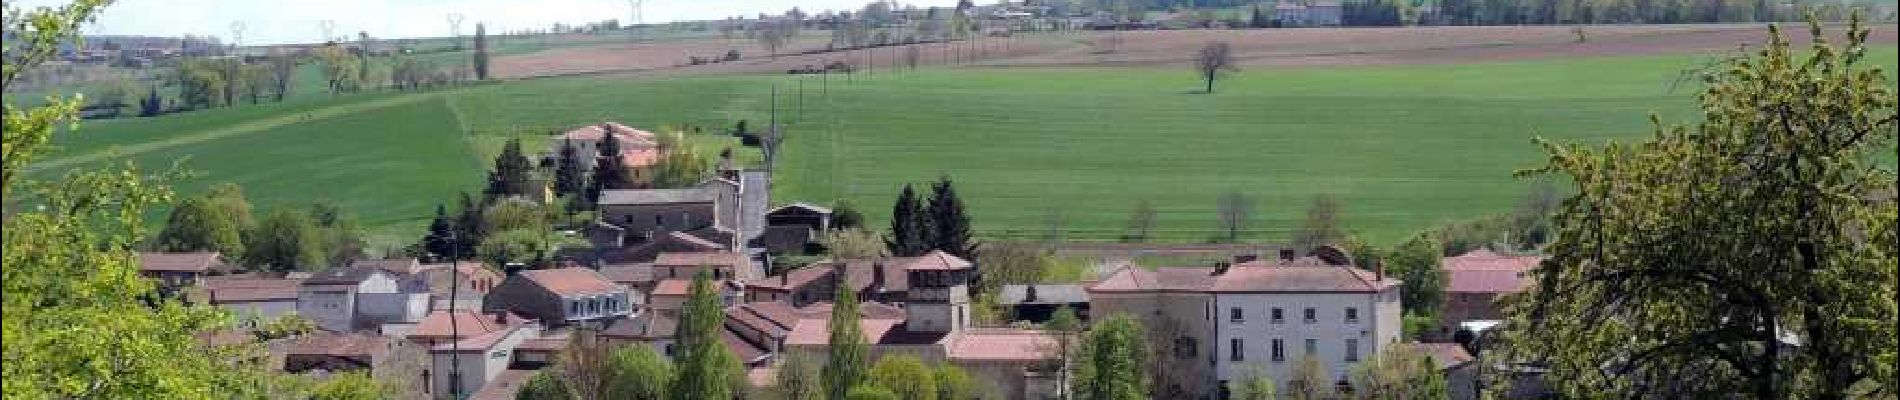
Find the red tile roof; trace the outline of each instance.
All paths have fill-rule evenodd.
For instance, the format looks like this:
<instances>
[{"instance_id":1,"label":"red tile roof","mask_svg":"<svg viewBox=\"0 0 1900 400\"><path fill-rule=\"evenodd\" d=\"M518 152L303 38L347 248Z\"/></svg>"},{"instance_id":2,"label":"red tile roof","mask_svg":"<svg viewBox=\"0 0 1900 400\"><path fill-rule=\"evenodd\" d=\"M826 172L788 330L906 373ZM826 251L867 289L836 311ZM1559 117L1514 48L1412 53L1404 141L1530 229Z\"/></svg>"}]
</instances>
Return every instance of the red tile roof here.
<instances>
[{"instance_id":1,"label":"red tile roof","mask_svg":"<svg viewBox=\"0 0 1900 400\"><path fill-rule=\"evenodd\" d=\"M523 329L524 325L515 325L498 330L470 337L457 342L443 343L434 345L431 352L481 352L492 348L519 329Z\"/></svg>"},{"instance_id":2,"label":"red tile roof","mask_svg":"<svg viewBox=\"0 0 1900 400\"><path fill-rule=\"evenodd\" d=\"M1507 256L1498 254L1488 250L1481 249L1457 256L1443 259L1443 264L1448 274L1447 293L1512 293L1521 291L1530 284L1530 277L1524 274L1534 268L1544 259L1540 256Z\"/></svg>"},{"instance_id":3,"label":"red tile roof","mask_svg":"<svg viewBox=\"0 0 1900 400\"><path fill-rule=\"evenodd\" d=\"M1209 290L1215 282L1210 269L1191 267L1163 267L1150 270L1137 267L1126 267L1112 273L1107 277L1086 289L1091 292L1143 292L1182 291L1197 292Z\"/></svg>"},{"instance_id":4,"label":"red tile roof","mask_svg":"<svg viewBox=\"0 0 1900 400\"><path fill-rule=\"evenodd\" d=\"M390 338L372 334L350 332L346 333L316 332L297 339L290 349L287 355L319 355L345 357L357 357L368 358L389 353L391 344Z\"/></svg>"},{"instance_id":5,"label":"red tile roof","mask_svg":"<svg viewBox=\"0 0 1900 400\"><path fill-rule=\"evenodd\" d=\"M613 282L625 284L644 283L653 281L653 266L648 263L636 263L636 264L602 267L599 272Z\"/></svg>"},{"instance_id":6,"label":"red tile roof","mask_svg":"<svg viewBox=\"0 0 1900 400\"><path fill-rule=\"evenodd\" d=\"M958 257L939 250L934 250L924 255L915 257L893 257L890 262L899 265L906 270L953 270L968 269L972 267L971 263Z\"/></svg>"},{"instance_id":7,"label":"red tile roof","mask_svg":"<svg viewBox=\"0 0 1900 400\"><path fill-rule=\"evenodd\" d=\"M820 265L793 270L775 277L771 277L747 283L749 289L757 289L786 292L796 290L832 277L834 270L828 266Z\"/></svg>"},{"instance_id":8,"label":"red tile roof","mask_svg":"<svg viewBox=\"0 0 1900 400\"><path fill-rule=\"evenodd\" d=\"M742 363L750 363L766 355L766 350L762 349L737 335L730 329L721 329L721 338L727 346Z\"/></svg>"},{"instance_id":9,"label":"red tile roof","mask_svg":"<svg viewBox=\"0 0 1900 400\"><path fill-rule=\"evenodd\" d=\"M1415 347L1433 360L1441 371L1461 366L1476 359L1463 346L1456 343L1405 343Z\"/></svg>"},{"instance_id":10,"label":"red tile roof","mask_svg":"<svg viewBox=\"0 0 1900 400\"><path fill-rule=\"evenodd\" d=\"M1227 273L1216 276L1212 291L1219 292L1376 292L1398 285L1398 280L1387 277L1382 280L1373 273L1349 266L1247 263L1231 267Z\"/></svg>"},{"instance_id":11,"label":"red tile roof","mask_svg":"<svg viewBox=\"0 0 1900 400\"><path fill-rule=\"evenodd\" d=\"M220 253L214 252L159 253L156 252L143 252L138 255L140 266L142 271L185 272L204 272L222 264Z\"/></svg>"},{"instance_id":12,"label":"red tile roof","mask_svg":"<svg viewBox=\"0 0 1900 400\"><path fill-rule=\"evenodd\" d=\"M1040 331L1013 329L981 329L963 331L952 338L946 350L948 358L954 360L991 361L1036 361L1049 359L1050 350L1058 347L1058 338Z\"/></svg>"},{"instance_id":13,"label":"red tile roof","mask_svg":"<svg viewBox=\"0 0 1900 400\"><path fill-rule=\"evenodd\" d=\"M572 129L562 134L563 139L576 140L598 141L604 136L605 132L602 128L603 125L612 130L615 135L623 137L629 140L649 142L656 140L656 135L651 132L633 128L617 122L605 122L601 124L590 124Z\"/></svg>"},{"instance_id":14,"label":"red tile roof","mask_svg":"<svg viewBox=\"0 0 1900 400\"><path fill-rule=\"evenodd\" d=\"M661 252L652 264L659 267L696 267L707 266L740 268L750 265L748 258L743 253L720 251L710 252Z\"/></svg>"},{"instance_id":15,"label":"red tile roof","mask_svg":"<svg viewBox=\"0 0 1900 400\"><path fill-rule=\"evenodd\" d=\"M632 318L624 318L618 319L598 334L607 337L636 338L650 339L669 338L676 334L678 321L675 317L655 312L645 312Z\"/></svg>"},{"instance_id":16,"label":"red tile roof","mask_svg":"<svg viewBox=\"0 0 1900 400\"><path fill-rule=\"evenodd\" d=\"M215 277L206 279L203 283L213 304L271 301L293 301L297 299L301 280L289 279L245 278L228 278Z\"/></svg>"},{"instance_id":17,"label":"red tile roof","mask_svg":"<svg viewBox=\"0 0 1900 400\"><path fill-rule=\"evenodd\" d=\"M625 292L625 288L611 281L593 269L580 267L563 268L521 271L519 276L553 293L566 296L598 294L618 292Z\"/></svg>"},{"instance_id":18,"label":"red tile roof","mask_svg":"<svg viewBox=\"0 0 1900 400\"><path fill-rule=\"evenodd\" d=\"M687 296L690 292L692 281L687 279L668 279L658 281L655 286L651 294L653 296Z\"/></svg>"},{"instance_id":19,"label":"red tile roof","mask_svg":"<svg viewBox=\"0 0 1900 400\"><path fill-rule=\"evenodd\" d=\"M521 317L507 314L484 314L469 310L437 310L428 314L417 323L409 337L416 339L464 339L502 330L511 325L520 324L526 322Z\"/></svg>"},{"instance_id":20,"label":"red tile roof","mask_svg":"<svg viewBox=\"0 0 1900 400\"><path fill-rule=\"evenodd\" d=\"M412 274L418 271L422 266L416 259L374 259L372 260L359 260L352 263L351 266L362 266L379 268L390 273L400 275L405 275Z\"/></svg>"},{"instance_id":21,"label":"red tile roof","mask_svg":"<svg viewBox=\"0 0 1900 400\"><path fill-rule=\"evenodd\" d=\"M818 319L802 319L788 334L785 341L786 345L829 345L829 335L828 320ZM898 320L880 319L867 319L860 319L860 328L867 340L874 340L883 336L903 321Z\"/></svg>"},{"instance_id":22,"label":"red tile roof","mask_svg":"<svg viewBox=\"0 0 1900 400\"><path fill-rule=\"evenodd\" d=\"M530 380L536 371L532 370L507 369L498 373L474 393L470 395L469 400L513 400L528 380Z\"/></svg>"}]
</instances>

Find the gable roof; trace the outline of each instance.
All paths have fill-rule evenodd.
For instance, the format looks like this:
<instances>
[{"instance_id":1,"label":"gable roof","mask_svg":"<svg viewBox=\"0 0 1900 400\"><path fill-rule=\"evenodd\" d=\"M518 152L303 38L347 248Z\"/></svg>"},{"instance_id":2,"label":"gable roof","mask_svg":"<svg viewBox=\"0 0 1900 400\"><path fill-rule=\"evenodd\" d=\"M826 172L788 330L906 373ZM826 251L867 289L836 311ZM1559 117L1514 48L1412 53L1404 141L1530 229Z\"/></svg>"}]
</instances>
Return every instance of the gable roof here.
<instances>
[{"instance_id":1,"label":"gable roof","mask_svg":"<svg viewBox=\"0 0 1900 400\"><path fill-rule=\"evenodd\" d=\"M869 289L881 269L883 284L881 290L887 292L899 292L908 290L908 276L901 264L870 260L848 260L844 262L846 282L854 289L861 291Z\"/></svg>"},{"instance_id":2,"label":"gable roof","mask_svg":"<svg viewBox=\"0 0 1900 400\"><path fill-rule=\"evenodd\" d=\"M810 214L810 213L823 214L833 214L833 209L804 202L794 202L770 210L765 214L773 215Z\"/></svg>"},{"instance_id":3,"label":"gable roof","mask_svg":"<svg viewBox=\"0 0 1900 400\"><path fill-rule=\"evenodd\" d=\"M1028 304L1062 304L1087 303L1089 298L1082 284L1037 284L1035 285L1004 285L997 296L996 303L1003 305ZM1028 298L1028 292L1033 286L1035 293L1035 299Z\"/></svg>"},{"instance_id":4,"label":"gable roof","mask_svg":"<svg viewBox=\"0 0 1900 400\"><path fill-rule=\"evenodd\" d=\"M318 355L367 359L386 354L390 351L391 340L386 337L372 334L352 332L325 332L319 331L304 336L296 340L289 350L287 355Z\"/></svg>"},{"instance_id":5,"label":"gable roof","mask_svg":"<svg viewBox=\"0 0 1900 400\"><path fill-rule=\"evenodd\" d=\"M1210 290L1215 282L1210 269L1193 267L1162 267L1151 270L1132 266L1128 266L1115 271L1092 286L1087 287L1088 292L1200 292Z\"/></svg>"},{"instance_id":6,"label":"gable roof","mask_svg":"<svg viewBox=\"0 0 1900 400\"><path fill-rule=\"evenodd\" d=\"M217 252L140 252L138 256L141 271L164 272L205 272L214 267L222 265L221 255Z\"/></svg>"},{"instance_id":7,"label":"gable roof","mask_svg":"<svg viewBox=\"0 0 1900 400\"><path fill-rule=\"evenodd\" d=\"M676 334L678 322L675 317L656 312L644 312L631 318L618 318L598 334L602 336L624 338L655 339L670 338Z\"/></svg>"},{"instance_id":8,"label":"gable roof","mask_svg":"<svg viewBox=\"0 0 1900 400\"><path fill-rule=\"evenodd\" d=\"M672 189L632 189L602 190L598 205L646 205L692 203L710 203L716 200L712 192L701 188L676 188Z\"/></svg>"},{"instance_id":9,"label":"gable roof","mask_svg":"<svg viewBox=\"0 0 1900 400\"><path fill-rule=\"evenodd\" d=\"M812 266L788 271L778 276L754 281L747 284L747 289L754 289L787 292L808 286L824 279L830 279L834 273L834 269L826 266Z\"/></svg>"},{"instance_id":10,"label":"gable roof","mask_svg":"<svg viewBox=\"0 0 1900 400\"><path fill-rule=\"evenodd\" d=\"M565 296L600 294L619 292L625 292L625 288L611 281L595 270L582 267L566 267L562 268L521 271L517 276L530 282L552 293Z\"/></svg>"},{"instance_id":11,"label":"gable roof","mask_svg":"<svg viewBox=\"0 0 1900 400\"><path fill-rule=\"evenodd\" d=\"M968 261L940 250L934 250L924 255L915 257L892 257L889 262L900 266L905 270L958 270L971 268L972 264Z\"/></svg>"},{"instance_id":12,"label":"gable roof","mask_svg":"<svg viewBox=\"0 0 1900 400\"><path fill-rule=\"evenodd\" d=\"M436 310L423 317L408 336L412 337L461 339L477 336L501 330L515 324L526 323L523 318L504 312L492 314L484 314L469 310Z\"/></svg>"},{"instance_id":13,"label":"gable roof","mask_svg":"<svg viewBox=\"0 0 1900 400\"><path fill-rule=\"evenodd\" d=\"M662 252L655 258L653 265L663 267L697 267L701 266L730 267L742 269L751 263L744 253L721 251L706 251L704 252Z\"/></svg>"},{"instance_id":14,"label":"gable roof","mask_svg":"<svg viewBox=\"0 0 1900 400\"><path fill-rule=\"evenodd\" d=\"M1253 262L1232 266L1228 272L1215 277L1215 282L1211 290L1217 292L1352 292L1375 293L1397 285L1398 281L1389 277L1382 279L1371 272L1347 265L1327 265L1316 262L1296 262Z\"/></svg>"},{"instance_id":15,"label":"gable roof","mask_svg":"<svg viewBox=\"0 0 1900 400\"><path fill-rule=\"evenodd\" d=\"M656 143L656 135L651 132L635 128L616 122L609 121L598 124L590 124L570 129L560 135L562 139L577 141L599 141L604 137L607 131L602 129L603 125L612 130L614 135L625 141Z\"/></svg>"},{"instance_id":16,"label":"gable roof","mask_svg":"<svg viewBox=\"0 0 1900 400\"><path fill-rule=\"evenodd\" d=\"M613 282L625 284L638 283L645 283L653 281L653 265L649 263L634 263L636 264L614 265L603 267L598 271Z\"/></svg>"},{"instance_id":17,"label":"gable roof","mask_svg":"<svg viewBox=\"0 0 1900 400\"><path fill-rule=\"evenodd\" d=\"M418 271L422 266L420 262L412 258L406 259L383 259L357 260L350 265L354 267L360 266L377 268L389 273L399 275L405 275L412 274Z\"/></svg>"},{"instance_id":18,"label":"gable roof","mask_svg":"<svg viewBox=\"0 0 1900 400\"><path fill-rule=\"evenodd\" d=\"M1059 344L1057 338L1042 331L1018 329L974 329L961 332L952 338L946 349L947 357L952 360L989 361L1037 361L1049 359L1049 349L1056 348Z\"/></svg>"},{"instance_id":19,"label":"gable roof","mask_svg":"<svg viewBox=\"0 0 1900 400\"><path fill-rule=\"evenodd\" d=\"M1531 283L1531 278L1526 273L1536 267L1545 258L1540 256L1511 256L1501 255L1486 249L1479 249L1457 256L1444 258L1442 262L1448 276L1447 293L1512 293L1521 291Z\"/></svg>"},{"instance_id":20,"label":"gable roof","mask_svg":"<svg viewBox=\"0 0 1900 400\"><path fill-rule=\"evenodd\" d=\"M303 281L305 286L318 285L356 285L375 275L389 275L379 267L358 265L356 266L333 268L315 273Z\"/></svg>"},{"instance_id":21,"label":"gable roof","mask_svg":"<svg viewBox=\"0 0 1900 400\"><path fill-rule=\"evenodd\" d=\"M298 297L298 291L301 281L292 279L248 278L232 278L213 277L202 281L212 304L220 304L267 301L295 301Z\"/></svg>"},{"instance_id":22,"label":"gable roof","mask_svg":"<svg viewBox=\"0 0 1900 400\"><path fill-rule=\"evenodd\" d=\"M1461 345L1456 343L1403 343L1402 345L1414 347L1431 359L1440 371L1455 368L1466 364L1476 359Z\"/></svg>"}]
</instances>

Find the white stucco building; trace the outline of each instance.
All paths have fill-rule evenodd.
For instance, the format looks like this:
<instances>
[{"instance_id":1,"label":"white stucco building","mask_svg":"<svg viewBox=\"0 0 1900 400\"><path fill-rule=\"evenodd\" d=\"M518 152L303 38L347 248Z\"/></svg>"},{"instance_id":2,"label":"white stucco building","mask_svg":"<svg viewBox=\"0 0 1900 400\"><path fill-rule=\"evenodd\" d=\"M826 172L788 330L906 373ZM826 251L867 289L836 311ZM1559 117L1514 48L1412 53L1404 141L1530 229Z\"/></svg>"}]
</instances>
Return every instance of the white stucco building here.
<instances>
[{"instance_id":1,"label":"white stucco building","mask_svg":"<svg viewBox=\"0 0 1900 400\"><path fill-rule=\"evenodd\" d=\"M420 320L428 311L429 293L405 291L399 277L374 266L353 266L323 271L303 280L298 291L296 310L298 314L313 321L321 329L340 332L375 329L386 323L412 323Z\"/></svg>"}]
</instances>

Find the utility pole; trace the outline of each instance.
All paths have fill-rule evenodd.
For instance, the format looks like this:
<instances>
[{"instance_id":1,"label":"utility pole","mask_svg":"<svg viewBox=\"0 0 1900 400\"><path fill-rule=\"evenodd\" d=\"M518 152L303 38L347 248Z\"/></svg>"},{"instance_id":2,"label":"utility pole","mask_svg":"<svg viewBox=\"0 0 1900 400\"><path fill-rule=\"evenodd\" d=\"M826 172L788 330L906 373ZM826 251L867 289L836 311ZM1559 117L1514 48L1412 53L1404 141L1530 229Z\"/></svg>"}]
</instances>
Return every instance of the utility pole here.
<instances>
[{"instance_id":1,"label":"utility pole","mask_svg":"<svg viewBox=\"0 0 1900 400\"><path fill-rule=\"evenodd\" d=\"M460 13L451 13L446 16L447 21L450 26L451 37L454 42L454 47L458 50L462 49L462 43L460 40L461 35L460 26L464 19L464 15Z\"/></svg>"},{"instance_id":2,"label":"utility pole","mask_svg":"<svg viewBox=\"0 0 1900 400\"><path fill-rule=\"evenodd\" d=\"M458 321L454 314L459 297L459 260L461 244L455 232L451 230L449 236L451 245L451 272L449 304L448 311L451 324L451 348L450 391L453 398L461 399L461 376L459 366L460 341Z\"/></svg>"},{"instance_id":3,"label":"utility pole","mask_svg":"<svg viewBox=\"0 0 1900 400\"><path fill-rule=\"evenodd\" d=\"M321 20L319 24L323 35L319 42L322 43L327 43L334 40L333 34L335 26L335 22L332 20Z\"/></svg>"},{"instance_id":4,"label":"utility pole","mask_svg":"<svg viewBox=\"0 0 1900 400\"><path fill-rule=\"evenodd\" d=\"M241 46L243 33L246 27L246 23L240 20L238 21L233 21L230 26L233 38L232 47L234 49Z\"/></svg>"},{"instance_id":5,"label":"utility pole","mask_svg":"<svg viewBox=\"0 0 1900 400\"><path fill-rule=\"evenodd\" d=\"M803 122L802 112L803 86L804 79L801 75L797 81L797 97L795 102L796 106L795 117L794 115L795 120L801 123Z\"/></svg>"}]
</instances>

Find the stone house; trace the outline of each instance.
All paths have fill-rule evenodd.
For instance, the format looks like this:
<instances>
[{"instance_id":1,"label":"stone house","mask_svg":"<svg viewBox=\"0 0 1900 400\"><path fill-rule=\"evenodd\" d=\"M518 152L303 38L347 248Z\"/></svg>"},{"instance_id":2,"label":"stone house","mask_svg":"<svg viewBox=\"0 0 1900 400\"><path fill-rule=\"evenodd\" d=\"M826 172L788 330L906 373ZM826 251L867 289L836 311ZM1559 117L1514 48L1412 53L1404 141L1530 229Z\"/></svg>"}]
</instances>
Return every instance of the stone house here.
<instances>
[{"instance_id":1,"label":"stone house","mask_svg":"<svg viewBox=\"0 0 1900 400\"><path fill-rule=\"evenodd\" d=\"M1542 262L1543 256L1514 256L1502 255L1488 250L1480 249L1456 256L1444 258L1441 262L1448 275L1444 311L1440 314L1439 329L1433 339L1448 340L1461 324L1470 321L1492 321L1501 320L1505 317L1498 301L1502 296L1522 291L1532 283L1531 278L1525 274Z\"/></svg>"},{"instance_id":2,"label":"stone house","mask_svg":"<svg viewBox=\"0 0 1900 400\"><path fill-rule=\"evenodd\" d=\"M507 310L540 322L550 328L579 324L589 324L597 321L604 322L630 315L633 311L628 288L610 281L596 270L580 267L522 271L508 278L489 292L484 299L484 307L492 311Z\"/></svg>"},{"instance_id":3,"label":"stone house","mask_svg":"<svg viewBox=\"0 0 1900 400\"><path fill-rule=\"evenodd\" d=\"M315 323L321 329L339 332L379 328L386 323L413 323L421 319L429 309L429 293L405 291L400 278L376 266L360 265L332 269L314 274L300 283L297 312Z\"/></svg>"},{"instance_id":4,"label":"stone house","mask_svg":"<svg viewBox=\"0 0 1900 400\"><path fill-rule=\"evenodd\" d=\"M214 271L225 268L222 255L217 252L184 252L180 253L142 252L138 254L140 275L156 281L162 293L174 293L183 288L198 285L200 279Z\"/></svg>"}]
</instances>

